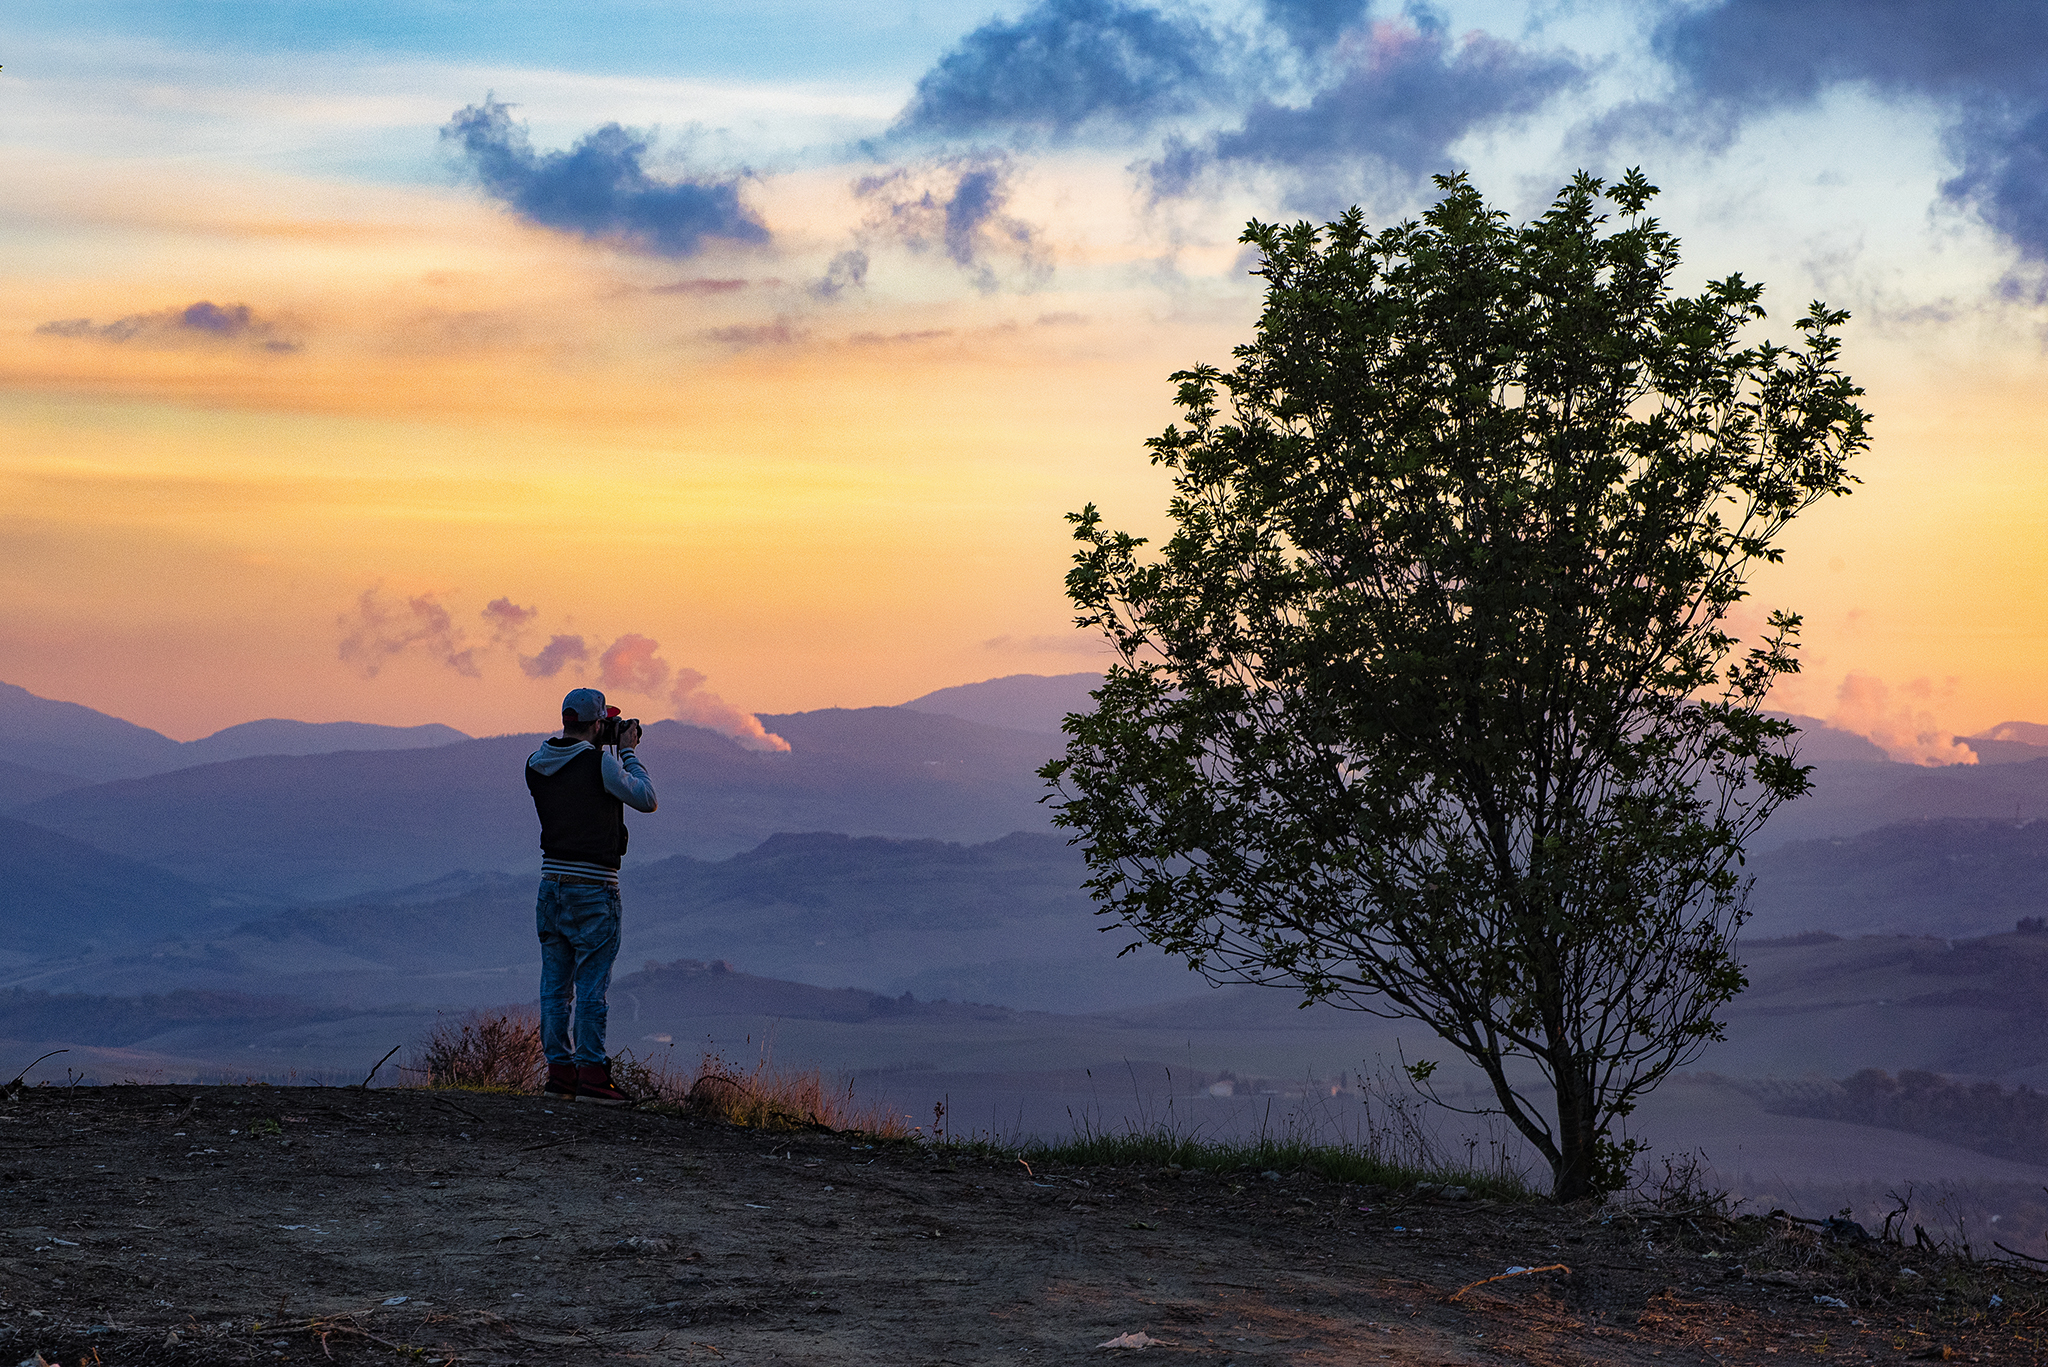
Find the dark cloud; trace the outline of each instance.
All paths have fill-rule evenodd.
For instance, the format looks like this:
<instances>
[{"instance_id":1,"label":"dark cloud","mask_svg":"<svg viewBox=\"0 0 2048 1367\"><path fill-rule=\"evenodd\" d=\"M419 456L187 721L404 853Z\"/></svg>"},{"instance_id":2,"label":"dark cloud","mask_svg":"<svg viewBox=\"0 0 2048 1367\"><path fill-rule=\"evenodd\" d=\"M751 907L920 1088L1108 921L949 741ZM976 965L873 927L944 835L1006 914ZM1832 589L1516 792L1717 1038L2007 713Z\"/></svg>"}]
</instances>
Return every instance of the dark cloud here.
<instances>
[{"instance_id":1,"label":"dark cloud","mask_svg":"<svg viewBox=\"0 0 2048 1367\"><path fill-rule=\"evenodd\" d=\"M531 678L552 678L571 662L585 662L591 657L583 636L558 634L551 637L547 645L534 655L520 657L519 663L523 672Z\"/></svg>"},{"instance_id":2,"label":"dark cloud","mask_svg":"<svg viewBox=\"0 0 2048 1367\"><path fill-rule=\"evenodd\" d=\"M1198 140L1170 139L1164 155L1147 169L1156 195L1186 194L1211 170L1264 167L1311 171L1376 164L1414 180L1450 167L1449 146L1475 130L1531 112L1587 78L1581 61L1565 53L1539 53L1480 32L1452 41L1439 14L1413 6L1408 24L1377 24L1369 40L1357 47L1335 82L1298 107L1261 99L1251 106L1239 128Z\"/></svg>"},{"instance_id":3,"label":"dark cloud","mask_svg":"<svg viewBox=\"0 0 2048 1367\"><path fill-rule=\"evenodd\" d=\"M2048 262L2048 29L2039 0L1980 0L1971 4L1941 5L1922 0L1733 0L1712 8L1675 10L1654 30L1653 45L1685 81L1687 100L1662 112L1667 131L1686 131L1689 118L1710 133L1724 133L1745 119L1816 99L1838 84L1861 84L1888 96L1929 98L1948 107L1947 143L1960 171L1941 187L1945 198L1971 206L2034 262Z\"/></svg>"},{"instance_id":4,"label":"dark cloud","mask_svg":"<svg viewBox=\"0 0 2048 1367\"><path fill-rule=\"evenodd\" d=\"M442 140L455 144L484 189L530 223L617 243L643 253L680 258L698 252L708 237L754 244L768 240L767 228L739 200L737 180L712 178L663 181L651 177L641 164L651 144L648 136L613 123L584 135L569 151L534 152L526 128L511 121L509 105L487 97L483 104L464 107L441 131Z\"/></svg>"},{"instance_id":5,"label":"dark cloud","mask_svg":"<svg viewBox=\"0 0 2048 1367\"><path fill-rule=\"evenodd\" d=\"M1120 0L1043 0L1013 20L993 20L968 35L922 77L893 131L902 134L963 138L1020 131L1064 137L1096 123L1118 130L1139 129L1198 107L1226 90L1226 50L1218 35L1200 22Z\"/></svg>"},{"instance_id":6,"label":"dark cloud","mask_svg":"<svg viewBox=\"0 0 2048 1367\"><path fill-rule=\"evenodd\" d=\"M1345 31L1361 23L1370 9L1371 0L1262 0L1262 9L1268 22L1282 31L1293 45L1306 51L1317 51L1328 47Z\"/></svg>"},{"instance_id":7,"label":"dark cloud","mask_svg":"<svg viewBox=\"0 0 2048 1367\"><path fill-rule=\"evenodd\" d=\"M1010 197L1011 161L998 155L950 158L863 178L854 187L856 196L874 207L868 225L869 231L896 240L916 251L939 251L970 274L981 293L993 293L999 286L998 264L1014 268L1027 286L1040 283L1051 273L1050 253L1033 226L1004 212Z\"/></svg>"},{"instance_id":8,"label":"dark cloud","mask_svg":"<svg viewBox=\"0 0 2048 1367\"><path fill-rule=\"evenodd\" d=\"M278 323L258 316L247 304L218 305L208 301L200 301L181 309L130 315L100 325L87 318L52 321L37 326L37 334L171 347L227 344L272 353L288 353L300 350L300 344L281 335Z\"/></svg>"}]
</instances>

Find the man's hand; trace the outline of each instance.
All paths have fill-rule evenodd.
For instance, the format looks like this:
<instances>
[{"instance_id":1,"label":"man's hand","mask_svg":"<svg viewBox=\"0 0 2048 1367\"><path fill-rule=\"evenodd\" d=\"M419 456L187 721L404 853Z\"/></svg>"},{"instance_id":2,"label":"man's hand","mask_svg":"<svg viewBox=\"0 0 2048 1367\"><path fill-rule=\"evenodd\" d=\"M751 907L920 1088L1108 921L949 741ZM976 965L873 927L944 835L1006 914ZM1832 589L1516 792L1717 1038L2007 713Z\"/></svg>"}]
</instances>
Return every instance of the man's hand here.
<instances>
[{"instance_id":1,"label":"man's hand","mask_svg":"<svg viewBox=\"0 0 2048 1367\"><path fill-rule=\"evenodd\" d=\"M633 721L628 725L622 728L619 737L619 748L623 750L636 748L642 737L642 728L638 721Z\"/></svg>"}]
</instances>

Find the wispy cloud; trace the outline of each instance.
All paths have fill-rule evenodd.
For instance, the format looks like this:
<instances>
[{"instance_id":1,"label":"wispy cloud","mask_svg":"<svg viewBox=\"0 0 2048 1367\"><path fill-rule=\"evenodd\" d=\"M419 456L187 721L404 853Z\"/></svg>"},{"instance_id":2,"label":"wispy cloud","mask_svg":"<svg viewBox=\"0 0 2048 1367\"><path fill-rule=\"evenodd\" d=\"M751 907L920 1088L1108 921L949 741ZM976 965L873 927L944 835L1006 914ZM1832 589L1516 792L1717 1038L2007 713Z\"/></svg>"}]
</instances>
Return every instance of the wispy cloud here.
<instances>
[{"instance_id":1,"label":"wispy cloud","mask_svg":"<svg viewBox=\"0 0 2048 1367\"><path fill-rule=\"evenodd\" d=\"M1104 638L1090 634L1075 632L1062 635L1037 634L1022 636L1006 634L984 640L981 644L984 649L1004 655L1066 655L1096 658L1114 654L1113 649Z\"/></svg>"},{"instance_id":2,"label":"wispy cloud","mask_svg":"<svg viewBox=\"0 0 2048 1367\"><path fill-rule=\"evenodd\" d=\"M444 141L456 145L468 168L487 192L532 224L575 233L651 255L682 258L699 252L709 237L747 244L768 241L768 229L740 200L737 177L658 180L642 165L651 145L651 136L610 122L586 134L568 151L535 152L526 128L512 121L509 105L487 96L483 103L460 109L440 132Z\"/></svg>"},{"instance_id":3,"label":"wispy cloud","mask_svg":"<svg viewBox=\"0 0 2048 1367\"><path fill-rule=\"evenodd\" d=\"M422 594L396 602L388 601L377 587L364 590L353 607L336 619L342 633L338 649L339 658L368 678L375 678L386 664L414 650L467 678L480 677L474 649L434 593Z\"/></svg>"},{"instance_id":4,"label":"wispy cloud","mask_svg":"<svg viewBox=\"0 0 2048 1367\"><path fill-rule=\"evenodd\" d=\"M203 300L182 308L127 315L100 325L89 318L50 321L37 326L36 334L68 338L85 338L155 347L232 346L270 353L290 353L300 350L300 343L285 336L278 322L259 316L245 303L222 305Z\"/></svg>"},{"instance_id":5,"label":"wispy cloud","mask_svg":"<svg viewBox=\"0 0 2048 1367\"><path fill-rule=\"evenodd\" d=\"M916 252L940 252L968 274L978 292L993 293L1001 284L1000 266L1012 272L1026 288L1042 284L1052 273L1051 253L1037 227L1004 212L1009 203L1015 164L1007 155L971 155L945 158L861 178L854 186L855 196L872 207L865 230L876 237L894 240Z\"/></svg>"}]
</instances>

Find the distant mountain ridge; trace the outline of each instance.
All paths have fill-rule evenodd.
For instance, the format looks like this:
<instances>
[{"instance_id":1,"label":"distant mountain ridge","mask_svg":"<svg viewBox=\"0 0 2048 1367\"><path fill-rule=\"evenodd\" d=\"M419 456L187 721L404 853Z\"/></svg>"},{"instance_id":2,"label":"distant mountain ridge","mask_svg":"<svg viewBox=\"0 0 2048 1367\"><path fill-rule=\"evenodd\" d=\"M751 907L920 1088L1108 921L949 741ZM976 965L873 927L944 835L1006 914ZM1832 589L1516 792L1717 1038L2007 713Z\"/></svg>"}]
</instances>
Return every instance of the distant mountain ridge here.
<instances>
[{"instance_id":1,"label":"distant mountain ridge","mask_svg":"<svg viewBox=\"0 0 2048 1367\"><path fill-rule=\"evenodd\" d=\"M902 709L950 715L985 725L1059 735L1065 717L1071 713L1091 713L1096 705L1089 693L1101 687L1105 676L1094 671L1053 676L1016 675L940 689L899 705Z\"/></svg>"},{"instance_id":2,"label":"distant mountain ridge","mask_svg":"<svg viewBox=\"0 0 2048 1367\"><path fill-rule=\"evenodd\" d=\"M318 723L270 718L239 724L190 742L180 742L147 728L75 703L41 697L15 685L0 683L0 739L14 765L95 783L160 774L191 766L263 755L304 755L359 750L388 750L439 746L469 739L466 733L439 723L400 727L350 721ZM0 808L19 804L0 799Z\"/></svg>"},{"instance_id":3,"label":"distant mountain ridge","mask_svg":"<svg viewBox=\"0 0 2048 1367\"><path fill-rule=\"evenodd\" d=\"M538 866L538 827L521 775L524 759L545 737L538 734L469 740L434 748L242 759L62 792L16 809L15 816L108 850L119 850L211 888L279 902L332 899L407 886L459 870L527 870ZM832 831L854 835L978 842L1050 826L1036 770L1059 748L1056 737L983 726L950 716L879 707L761 717L795 747L790 754L756 754L710 731L666 720L649 726L641 751L661 800L659 812L628 817L635 865L679 853L713 860L739 853L782 831Z\"/></svg>"}]
</instances>

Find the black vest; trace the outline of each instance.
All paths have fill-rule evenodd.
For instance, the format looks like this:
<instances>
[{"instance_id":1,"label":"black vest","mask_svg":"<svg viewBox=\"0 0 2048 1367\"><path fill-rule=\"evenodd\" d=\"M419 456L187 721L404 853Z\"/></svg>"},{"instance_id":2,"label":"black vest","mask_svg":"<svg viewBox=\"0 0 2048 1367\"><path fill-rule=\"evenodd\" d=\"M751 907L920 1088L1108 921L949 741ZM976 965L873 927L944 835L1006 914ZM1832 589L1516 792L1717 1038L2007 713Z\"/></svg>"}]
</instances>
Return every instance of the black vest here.
<instances>
[{"instance_id":1,"label":"black vest","mask_svg":"<svg viewBox=\"0 0 2048 1367\"><path fill-rule=\"evenodd\" d=\"M628 833L623 814L624 804L603 786L601 752L593 748L579 753L551 775L542 775L529 765L524 772L541 824L541 845L545 856L617 869L627 848Z\"/></svg>"}]
</instances>

